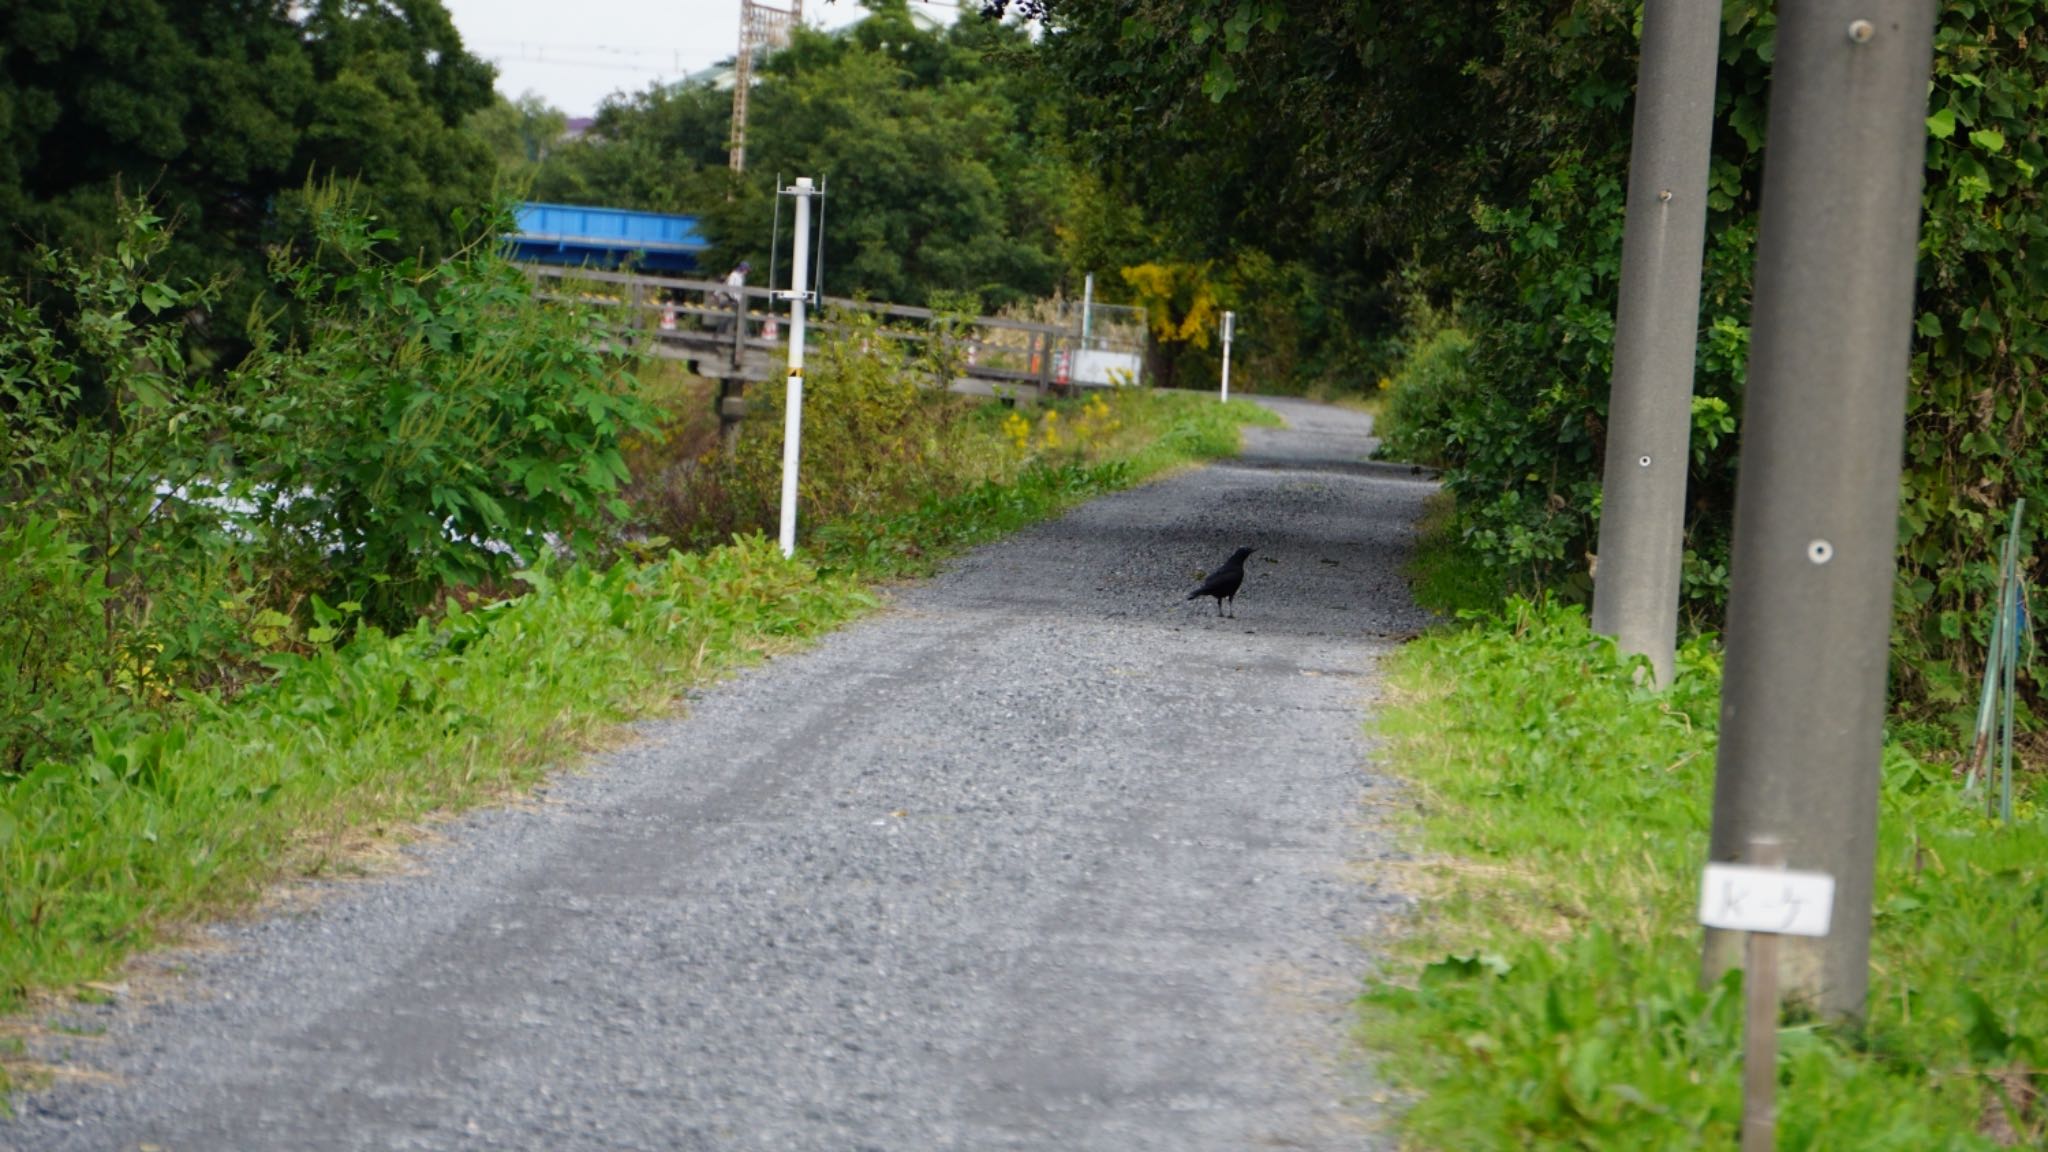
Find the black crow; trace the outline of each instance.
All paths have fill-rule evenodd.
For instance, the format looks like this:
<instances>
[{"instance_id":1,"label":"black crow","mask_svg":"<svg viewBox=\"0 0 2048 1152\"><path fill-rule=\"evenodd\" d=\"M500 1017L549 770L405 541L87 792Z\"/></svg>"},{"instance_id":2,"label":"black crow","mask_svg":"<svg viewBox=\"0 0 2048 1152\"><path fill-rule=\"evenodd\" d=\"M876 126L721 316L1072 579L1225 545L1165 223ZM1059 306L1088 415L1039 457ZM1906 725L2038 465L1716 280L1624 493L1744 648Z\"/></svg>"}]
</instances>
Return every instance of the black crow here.
<instances>
[{"instance_id":1,"label":"black crow","mask_svg":"<svg viewBox=\"0 0 2048 1152\"><path fill-rule=\"evenodd\" d=\"M1215 596L1219 616L1223 615L1224 601L1231 601L1231 614L1234 619L1234 597L1244 580L1244 560L1256 550L1250 547L1241 547L1221 567L1209 574L1201 585L1187 596L1187 601L1206 596Z\"/></svg>"}]
</instances>

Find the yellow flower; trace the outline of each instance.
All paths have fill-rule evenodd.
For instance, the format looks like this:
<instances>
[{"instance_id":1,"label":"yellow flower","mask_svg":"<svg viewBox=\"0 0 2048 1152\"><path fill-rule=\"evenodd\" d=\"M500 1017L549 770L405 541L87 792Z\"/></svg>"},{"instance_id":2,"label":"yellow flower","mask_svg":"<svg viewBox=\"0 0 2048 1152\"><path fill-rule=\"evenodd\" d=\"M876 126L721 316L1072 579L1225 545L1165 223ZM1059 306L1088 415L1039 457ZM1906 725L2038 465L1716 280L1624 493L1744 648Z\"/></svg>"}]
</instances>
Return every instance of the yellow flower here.
<instances>
[{"instance_id":1,"label":"yellow flower","mask_svg":"<svg viewBox=\"0 0 2048 1152\"><path fill-rule=\"evenodd\" d=\"M1022 453L1028 450L1032 429L1030 421L1017 411L1012 410L1005 417L1001 426L1002 431L1011 442L1016 451Z\"/></svg>"}]
</instances>

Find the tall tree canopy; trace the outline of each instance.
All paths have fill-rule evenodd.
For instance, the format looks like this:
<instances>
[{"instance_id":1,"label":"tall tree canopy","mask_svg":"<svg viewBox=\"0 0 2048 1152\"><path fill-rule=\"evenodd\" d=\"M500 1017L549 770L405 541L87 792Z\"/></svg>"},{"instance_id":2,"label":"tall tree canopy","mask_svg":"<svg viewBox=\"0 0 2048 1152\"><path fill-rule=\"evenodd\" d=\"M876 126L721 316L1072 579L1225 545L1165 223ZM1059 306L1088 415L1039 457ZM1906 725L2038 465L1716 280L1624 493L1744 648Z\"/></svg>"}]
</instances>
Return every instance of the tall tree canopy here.
<instances>
[{"instance_id":1,"label":"tall tree canopy","mask_svg":"<svg viewBox=\"0 0 2048 1152\"><path fill-rule=\"evenodd\" d=\"M732 94L705 83L657 84L632 95L616 95L606 100L589 129L577 139L559 142L529 168L508 170L536 200L691 214L726 199L729 186L727 147L731 129Z\"/></svg>"},{"instance_id":2,"label":"tall tree canopy","mask_svg":"<svg viewBox=\"0 0 2048 1152\"><path fill-rule=\"evenodd\" d=\"M914 19L904 0L868 0L869 17L837 35L799 28L790 47L765 61L750 102L747 174L735 181L727 167L732 94L703 84L658 87L606 104L589 134L554 153L531 184L536 197L700 214L724 258L748 257L764 271L773 224L772 186L775 176L809 175L830 181L823 245L829 290L920 304L934 293L973 293L985 307L1051 293L1065 269L1057 227L1075 175L1065 155L1062 95L1040 89L1014 65L1030 48L1022 28L968 16L949 29L932 29Z\"/></svg>"},{"instance_id":3,"label":"tall tree canopy","mask_svg":"<svg viewBox=\"0 0 2048 1152\"><path fill-rule=\"evenodd\" d=\"M462 128L466 116L492 102L492 68L466 51L440 0L0 0L0 221L0 271L21 273L33 244L96 247L114 227L116 193L147 197L178 221L176 264L189 274L216 274L261 261L263 248L310 177L355 179L366 204L411 245L434 251L449 239L451 212L487 201L494 169L488 146Z\"/></svg>"}]
</instances>

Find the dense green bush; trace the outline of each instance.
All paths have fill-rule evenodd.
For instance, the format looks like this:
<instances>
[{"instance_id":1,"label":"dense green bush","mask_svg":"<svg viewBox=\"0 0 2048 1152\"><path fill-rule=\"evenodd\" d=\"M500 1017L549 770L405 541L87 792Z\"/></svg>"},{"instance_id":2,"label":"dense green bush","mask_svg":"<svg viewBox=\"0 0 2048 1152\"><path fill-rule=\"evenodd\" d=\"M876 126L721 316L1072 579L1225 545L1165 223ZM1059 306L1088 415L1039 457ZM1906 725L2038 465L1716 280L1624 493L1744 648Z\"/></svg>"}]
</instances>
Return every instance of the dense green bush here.
<instances>
[{"instance_id":1,"label":"dense green bush","mask_svg":"<svg viewBox=\"0 0 2048 1152\"><path fill-rule=\"evenodd\" d=\"M872 315L851 311L829 314L831 327L819 330L809 345L806 368L799 498L801 531L826 521L876 515L927 493L949 493L1005 470L1008 460L977 456L950 428L976 407L972 401L929 386L933 365L916 363L897 340L882 338ZM731 456L715 451L677 462L642 486L641 502L656 532L675 540L704 544L720 542L737 532L773 531L779 520L786 387L778 381L750 388L748 413Z\"/></svg>"},{"instance_id":2,"label":"dense green bush","mask_svg":"<svg viewBox=\"0 0 2048 1152\"><path fill-rule=\"evenodd\" d=\"M158 271L170 238L157 218L128 213L119 243L99 257L44 250L35 291L0 282L0 550L14 560L0 584L0 642L16 662L0 685L0 771L20 771L122 733L146 711L180 705L181 691L231 690L264 671L263 660L338 622L330 603L398 627L451 586L496 584L552 547L587 548L593 527L622 512L620 436L651 426L623 364L606 356L589 319L535 302L518 270L481 248L433 265L379 255L384 240L331 194L312 198L319 246L300 257L277 256L275 287L293 302L290 335L278 335L260 314L251 325L252 354L225 370L194 354L222 324L215 285L171 282Z\"/></svg>"},{"instance_id":3,"label":"dense green bush","mask_svg":"<svg viewBox=\"0 0 2048 1152\"><path fill-rule=\"evenodd\" d=\"M2027 387L2048 347L2048 267L2036 258L2048 221L2032 174L2047 163L2038 119L2048 98L2048 43L2026 34L2045 14L2037 0L1944 5L1937 37L1902 519L1895 678L1907 696L1941 708L1963 706L1993 583L1991 543L2001 510L2032 490L2039 502L2048 452ZM1499 59L1523 110L1545 109L1544 131L1592 143L1554 150L1546 171L1481 199L1474 218L1485 241L1472 251L1466 313L1476 335L1474 388L1444 419L1466 538L1482 555L1533 584L1554 584L1581 569L1596 532L1623 210L1636 10L1631 4L1578 0L1563 21L1529 19L1541 6L1500 4ZM1726 435L1741 401L1774 22L1767 5L1747 1L1727 5L1718 92L1697 380L1685 580L1691 609L1714 620L1725 588L1736 442Z\"/></svg>"},{"instance_id":4,"label":"dense green bush","mask_svg":"<svg viewBox=\"0 0 2048 1152\"><path fill-rule=\"evenodd\" d=\"M1427 308L1426 302L1412 318L1394 377L1382 383L1384 402L1374 430L1382 439L1382 457L1440 467L1456 450L1450 414L1472 402L1471 392L1476 382L1471 361L1472 338L1450 318Z\"/></svg>"},{"instance_id":5,"label":"dense green bush","mask_svg":"<svg viewBox=\"0 0 2048 1152\"><path fill-rule=\"evenodd\" d=\"M52 326L19 287L0 280L0 525L12 563L0 597L0 639L9 647L16 690L0 723L0 771L20 771L40 757L83 746L91 723L118 724L128 704L154 705L179 686L205 687L252 652L244 634L251 609L246 576L213 511L188 496L227 465L229 445L218 435L232 407L223 396L233 385L210 378L187 357L184 333L215 299L211 286L169 283L149 271L167 241L155 218L136 214L109 255L86 261L46 250L38 261L43 283L63 296L60 322Z\"/></svg>"},{"instance_id":6,"label":"dense green bush","mask_svg":"<svg viewBox=\"0 0 2048 1152\"><path fill-rule=\"evenodd\" d=\"M540 305L521 271L477 242L454 259L429 263L380 256L379 247L397 238L331 202L316 221L322 248L303 261L281 256L273 271L305 316L299 342L263 344L244 366L237 431L267 450L239 456L239 473L252 487L271 550L305 557L333 576L327 590L357 601L385 624L402 623L447 587L498 583L554 545L587 552L596 542L592 529L627 512L617 495L627 479L620 437L652 431L652 417L624 363L604 352L608 342L596 315Z\"/></svg>"},{"instance_id":7,"label":"dense green bush","mask_svg":"<svg viewBox=\"0 0 2048 1152\"><path fill-rule=\"evenodd\" d=\"M116 703L102 676L107 621L102 607L108 592L84 557L85 545L71 539L56 520L31 513L0 523L0 774L12 773L75 744L76 734L105 719Z\"/></svg>"}]
</instances>

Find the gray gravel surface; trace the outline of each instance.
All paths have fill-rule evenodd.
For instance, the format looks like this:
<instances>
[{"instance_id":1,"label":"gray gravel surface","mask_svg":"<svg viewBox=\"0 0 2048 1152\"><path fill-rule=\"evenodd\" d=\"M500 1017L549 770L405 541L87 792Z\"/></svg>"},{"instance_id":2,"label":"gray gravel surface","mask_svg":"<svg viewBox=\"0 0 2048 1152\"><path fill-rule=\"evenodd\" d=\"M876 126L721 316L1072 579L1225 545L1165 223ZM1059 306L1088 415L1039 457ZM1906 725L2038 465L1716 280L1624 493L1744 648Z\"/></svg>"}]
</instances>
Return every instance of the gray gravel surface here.
<instances>
[{"instance_id":1,"label":"gray gravel surface","mask_svg":"<svg viewBox=\"0 0 2048 1152\"><path fill-rule=\"evenodd\" d=\"M555 781L536 803L468 816L415 854L410 874L330 886L300 911L211 929L209 945L139 962L132 996L61 1022L97 1037L46 1036L36 1053L88 1073L17 1101L0 1149L188 1152L357 1149L1176 1150L1391 1148L1376 1126L1374 1085L1350 1048L1348 1008L1376 937L1405 900L1374 865L1393 851L1369 815L1378 782L1361 726L1393 636L1423 624L1397 572L1429 484L1407 470L1367 464L1367 418L1300 402L1273 401L1292 427L1248 432L1246 456L1114 496L973 554L809 651L762 666L701 694L684 717L642 725L637 743ZM1233 621L1180 598L1239 544L1256 545Z\"/></svg>"}]
</instances>

